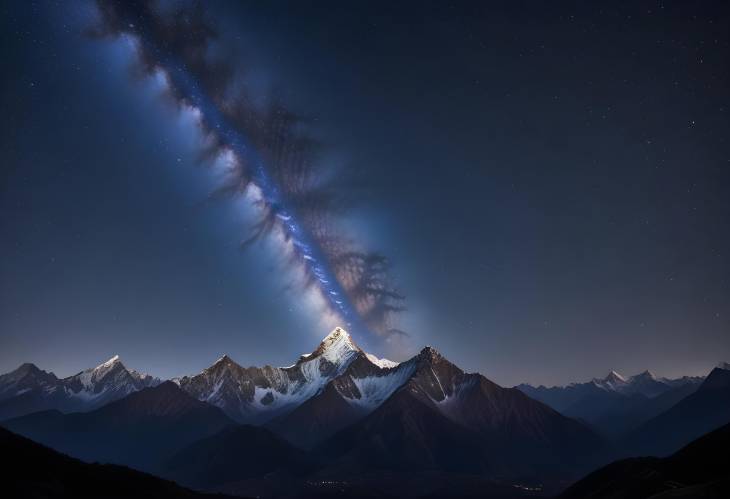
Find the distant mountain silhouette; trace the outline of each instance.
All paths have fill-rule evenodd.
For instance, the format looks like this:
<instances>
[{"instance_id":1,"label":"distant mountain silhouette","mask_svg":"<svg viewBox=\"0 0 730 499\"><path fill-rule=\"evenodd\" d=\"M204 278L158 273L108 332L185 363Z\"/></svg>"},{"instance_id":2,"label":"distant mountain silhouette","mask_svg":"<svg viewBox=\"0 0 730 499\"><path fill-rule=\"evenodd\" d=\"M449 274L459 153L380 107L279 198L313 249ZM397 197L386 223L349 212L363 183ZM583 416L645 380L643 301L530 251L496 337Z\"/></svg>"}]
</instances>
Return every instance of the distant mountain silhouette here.
<instances>
[{"instance_id":1,"label":"distant mountain silhouette","mask_svg":"<svg viewBox=\"0 0 730 499\"><path fill-rule=\"evenodd\" d=\"M224 496L198 493L179 486L172 482L124 467L113 465L88 464L64 455L4 429L0 428L0 446L4 457L1 489L3 497L12 498L41 499L72 499L84 498L107 499L137 498L148 499L195 499L212 498L225 499Z\"/></svg>"},{"instance_id":2,"label":"distant mountain silhouette","mask_svg":"<svg viewBox=\"0 0 730 499\"><path fill-rule=\"evenodd\" d=\"M161 460L196 440L216 433L234 424L221 410L192 398L171 382L166 382L158 386L142 390L91 412L66 414L55 411L40 412L2 422L4 427L22 435L83 460L122 464L145 470L154 470Z\"/></svg>"},{"instance_id":3,"label":"distant mountain silhouette","mask_svg":"<svg viewBox=\"0 0 730 499\"><path fill-rule=\"evenodd\" d=\"M697 389L704 378L698 377L684 377L675 379L657 378L648 371L632 376L627 379L613 371L604 378L591 380L585 383L575 383L565 386L547 387L543 386L535 387L528 384L521 384L516 387L527 395L548 405L566 416L584 421L601 434L609 438L616 438L666 410Z\"/></svg>"},{"instance_id":4,"label":"distant mountain silhouette","mask_svg":"<svg viewBox=\"0 0 730 499\"><path fill-rule=\"evenodd\" d=\"M623 441L623 447L627 455L647 455L666 456L704 434L730 422L730 370L718 368L713 370L697 390L661 414L647 421L628 434Z\"/></svg>"},{"instance_id":5,"label":"distant mountain silhouette","mask_svg":"<svg viewBox=\"0 0 730 499\"><path fill-rule=\"evenodd\" d=\"M615 400L615 404L609 404L601 408L602 412L598 413L594 405L592 410L589 405L584 405L581 410L577 406L566 411L566 415L587 421L593 427L606 436L612 438L623 436L627 432L634 429L643 423L667 410L697 390L699 385L692 383L678 385L652 398L637 394L625 396L620 400ZM582 400L583 405L591 400ZM590 416L583 411L593 412Z\"/></svg>"},{"instance_id":6,"label":"distant mountain silhouette","mask_svg":"<svg viewBox=\"0 0 730 499\"><path fill-rule=\"evenodd\" d=\"M603 499L688 498L720 499L730 497L730 477L727 472L730 468L730 425L726 425L696 440L669 457L665 458L648 457L627 459L615 462L592 473L572 486L560 495L560 499Z\"/></svg>"},{"instance_id":7,"label":"distant mountain silhouette","mask_svg":"<svg viewBox=\"0 0 730 499\"><path fill-rule=\"evenodd\" d=\"M75 375L60 379L52 373L41 370L33 364L25 363L15 370L0 376L0 421L44 410L57 410L63 412L89 411L124 397L129 394L147 387L158 385L161 381L157 378L126 368L117 355L107 361L93 368L87 369Z\"/></svg>"}]
</instances>

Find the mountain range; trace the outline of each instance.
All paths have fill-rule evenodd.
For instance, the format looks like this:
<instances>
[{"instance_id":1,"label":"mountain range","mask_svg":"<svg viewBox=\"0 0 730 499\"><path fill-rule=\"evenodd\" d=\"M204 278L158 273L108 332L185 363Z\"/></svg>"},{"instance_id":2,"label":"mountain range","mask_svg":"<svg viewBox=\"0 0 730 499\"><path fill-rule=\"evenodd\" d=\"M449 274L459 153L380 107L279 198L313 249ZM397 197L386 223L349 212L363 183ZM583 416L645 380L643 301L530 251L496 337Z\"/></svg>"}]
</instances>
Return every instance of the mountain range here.
<instances>
[{"instance_id":1,"label":"mountain range","mask_svg":"<svg viewBox=\"0 0 730 499\"><path fill-rule=\"evenodd\" d=\"M626 378L613 370L603 379L596 378L586 383L574 383L564 386L546 387L542 385L537 387L527 384L519 384L516 388L533 398L539 400L565 415L585 422L601 434L610 439L616 438L665 411L697 389L703 381L704 377L658 378L648 371Z\"/></svg>"},{"instance_id":2,"label":"mountain range","mask_svg":"<svg viewBox=\"0 0 730 499\"><path fill-rule=\"evenodd\" d=\"M702 384L692 393L665 411L646 421L623 437L622 447L631 455L643 455L666 456L699 437L730 421L730 370L728 364L723 364L711 371Z\"/></svg>"},{"instance_id":3,"label":"mountain range","mask_svg":"<svg viewBox=\"0 0 730 499\"><path fill-rule=\"evenodd\" d=\"M626 379L614 372L604 379L557 388L501 387L478 373L467 373L429 346L400 364L364 352L343 328L335 328L311 353L302 355L291 367L242 367L225 355L201 373L164 382L128 369L116 358L63 380L28 363L0 378L0 406L10 414L1 424L9 430L84 461L119 464L155 474L196 489L259 497L343 495L369 497L437 496L444 493L474 498L488 491L495 497L520 497L557 492L589 470L618 456L647 452L665 456L701 435L730 421L730 370L717 368L706 378L661 379L645 373ZM584 414L622 414L625 431L609 441L595 431L597 418L570 416L581 407ZM626 422L632 413L638 422L632 426Z\"/></svg>"},{"instance_id":4,"label":"mountain range","mask_svg":"<svg viewBox=\"0 0 730 499\"><path fill-rule=\"evenodd\" d=\"M54 374L42 370L30 363L23 364L14 371L0 376L0 420L39 411L53 409L65 412L88 411L102 406L144 388L159 385L160 379L128 369L123 364L117 355L94 368L90 368L70 377L59 379Z\"/></svg>"},{"instance_id":5,"label":"mountain range","mask_svg":"<svg viewBox=\"0 0 730 499\"><path fill-rule=\"evenodd\" d=\"M318 451L337 460L337 473L341 475L345 467L349 467L348 473L358 473L370 466L383 467L406 471L428 469L447 471L466 470L473 473L487 472L493 475L538 475L545 471L568 473L578 465L569 456L586 459L602 450L602 441L590 429L529 398L517 390L500 387L479 374L467 374L448 361L432 348L426 347L418 355L390 373L381 373L378 390L371 391L384 395L391 391L381 404L364 405L371 411L366 417L338 432L318 447ZM365 404L357 396L366 390L345 391L365 385L364 379L373 379L371 375L364 378L349 376L350 384L339 379L332 382L342 401L355 400L360 408ZM388 375L405 381L395 390L390 389L395 383L387 379ZM564 465L566 469L552 469L558 464Z\"/></svg>"},{"instance_id":6,"label":"mountain range","mask_svg":"<svg viewBox=\"0 0 730 499\"><path fill-rule=\"evenodd\" d=\"M173 379L182 389L196 398L219 407L237 422L260 424L292 410L321 391L328 382L344 372L356 357L365 355L354 343L348 333L343 328L335 328L312 353L303 355L290 367L242 367L227 356L223 356L209 368L194 376ZM366 360L373 365L380 360L373 357Z\"/></svg>"}]
</instances>

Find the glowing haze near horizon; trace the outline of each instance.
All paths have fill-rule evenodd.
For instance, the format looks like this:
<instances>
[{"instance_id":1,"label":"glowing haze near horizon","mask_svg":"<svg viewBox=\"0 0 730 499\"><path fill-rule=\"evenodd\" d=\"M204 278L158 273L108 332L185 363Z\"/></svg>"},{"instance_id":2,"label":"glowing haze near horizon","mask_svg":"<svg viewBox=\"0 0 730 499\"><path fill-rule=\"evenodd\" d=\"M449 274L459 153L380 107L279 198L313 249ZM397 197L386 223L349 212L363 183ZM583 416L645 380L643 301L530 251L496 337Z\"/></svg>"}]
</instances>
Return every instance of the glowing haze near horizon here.
<instances>
[{"instance_id":1,"label":"glowing haze near horizon","mask_svg":"<svg viewBox=\"0 0 730 499\"><path fill-rule=\"evenodd\" d=\"M3 163L0 268L0 372L27 361L66 376L119 354L127 366L165 377L200 371L225 352L241 364L287 365L314 346L335 325L351 322L354 339L377 355L402 360L430 343L464 369L477 370L499 383L564 383L604 375L612 368L628 376L648 368L660 375L702 374L730 356L730 202L730 156L728 108L728 7L646 3L598 9L567 3L552 9L538 4L378 4L207 3L204 15L217 32L207 63L222 55L236 72L223 88L242 90L247 102L209 91L224 76L190 71L181 72L180 54L159 44L140 23L92 36L84 29L100 19L92 2L65 9L49 3L12 2L3 5L3 46L12 76L3 80ZM220 106L229 103L260 116L274 100L283 112L302 117L291 134L317 143L311 178L284 160L265 135ZM240 247L259 227L264 229L256 244ZM140 66L140 50L158 50ZM341 265L344 255L356 255L357 265ZM407 310L400 313L400 292L407 296ZM221 190L234 194L210 201ZM379 267L363 273L364 261Z\"/></svg>"}]
</instances>

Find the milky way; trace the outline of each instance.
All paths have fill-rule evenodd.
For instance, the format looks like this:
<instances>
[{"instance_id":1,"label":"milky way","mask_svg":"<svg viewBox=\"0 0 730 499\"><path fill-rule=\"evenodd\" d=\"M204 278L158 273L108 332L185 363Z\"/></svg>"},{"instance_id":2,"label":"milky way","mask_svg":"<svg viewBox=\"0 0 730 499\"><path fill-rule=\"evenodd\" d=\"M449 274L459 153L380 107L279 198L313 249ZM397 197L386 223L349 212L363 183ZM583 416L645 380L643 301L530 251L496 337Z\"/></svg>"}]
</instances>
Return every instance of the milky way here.
<instances>
[{"instance_id":1,"label":"milky way","mask_svg":"<svg viewBox=\"0 0 730 499\"><path fill-rule=\"evenodd\" d=\"M220 57L214 57L212 47L219 36L196 3L192 8L171 8L156 6L146 2L119 2L99 1L100 22L94 31L95 35L106 37L125 37L133 42L143 73L163 78L169 93L178 105L194 113L208 144L204 156L212 160L223 157L228 158L229 169L224 183L214 194L221 196L244 196L253 194L261 216L242 243L246 246L266 236L278 237L286 246L289 263L303 274L305 288L319 291L328 310L359 334L373 333L386 338L403 332L393 327L393 315L403 309L403 296L389 284L387 259L381 254L363 250L349 234L344 234L334 220L344 204L317 164L318 143L301 130L302 120L276 99L262 108L254 105L251 97L239 82L240 71Z\"/></svg>"}]
</instances>

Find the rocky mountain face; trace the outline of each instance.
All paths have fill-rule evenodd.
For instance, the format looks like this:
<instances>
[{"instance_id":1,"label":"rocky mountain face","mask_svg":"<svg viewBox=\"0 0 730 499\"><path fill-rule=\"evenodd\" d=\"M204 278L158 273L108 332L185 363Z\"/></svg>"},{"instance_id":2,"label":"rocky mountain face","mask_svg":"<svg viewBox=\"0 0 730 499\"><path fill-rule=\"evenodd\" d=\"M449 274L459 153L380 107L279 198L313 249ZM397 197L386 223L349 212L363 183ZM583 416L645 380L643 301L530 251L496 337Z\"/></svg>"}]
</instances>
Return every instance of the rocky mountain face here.
<instances>
[{"instance_id":1,"label":"rocky mountain face","mask_svg":"<svg viewBox=\"0 0 730 499\"><path fill-rule=\"evenodd\" d=\"M328 381L320 392L286 414L269 422L268 427L298 446L309 448L343 428L366 416L379 406L398 389L406 383L415 370L417 362L414 358L401 364L391 363L373 362L372 357L359 350L345 370L339 375Z\"/></svg>"},{"instance_id":2,"label":"rocky mountain face","mask_svg":"<svg viewBox=\"0 0 730 499\"><path fill-rule=\"evenodd\" d=\"M308 457L299 454L260 428L245 426L196 442L167 463L167 472L186 483L210 489L265 496L301 480L304 467L309 477L297 486L308 487L318 483L347 487L354 483L374 489L418 476L421 484L444 483L438 477L456 473L462 476L540 476L546 473L573 477L579 460L586 462L602 449L602 441L587 427L560 414L514 389L501 388L480 375L466 373L429 347L410 360L399 364L375 362L358 348L340 374L330 379L318 393L287 413L273 419L265 426L292 442L310 449ZM230 460L246 462L253 457L256 465L232 466ZM250 453L251 445L259 441L268 443L254 454ZM267 470L265 481L254 471L257 467ZM479 489L496 485L479 482ZM320 348L310 356L324 355ZM269 448L286 450L271 454Z\"/></svg>"},{"instance_id":3,"label":"rocky mountain face","mask_svg":"<svg viewBox=\"0 0 730 499\"><path fill-rule=\"evenodd\" d=\"M358 422L335 434L318 447L324 454L337 457L337 472L348 465L353 473L357 470L388 467L394 471L421 469L452 471L452 467L496 474L539 473L559 462L565 469L553 471L565 472L577 464L570 459L586 459L600 452L603 442L587 427L558 413L545 405L531 399L516 389L502 388L479 374L466 373L444 358L434 348L428 347L401 367L409 374L382 404L373 406L370 413Z\"/></svg>"},{"instance_id":4,"label":"rocky mountain face","mask_svg":"<svg viewBox=\"0 0 730 499\"><path fill-rule=\"evenodd\" d=\"M328 383L344 373L356 359L377 369L381 369L371 359L379 360L364 353L343 328L335 328L312 353L303 355L290 367L250 367L244 368L225 356L199 374L174 380L183 390L202 401L206 401L220 408L235 420L244 423L260 424L286 414L321 392Z\"/></svg>"},{"instance_id":5,"label":"rocky mountain face","mask_svg":"<svg viewBox=\"0 0 730 499\"><path fill-rule=\"evenodd\" d=\"M160 385L161 380L125 367L117 355L107 361L94 368L85 370L78 374L62 380L65 391L73 398L83 401L86 410L106 404L147 387Z\"/></svg>"},{"instance_id":6,"label":"rocky mountain face","mask_svg":"<svg viewBox=\"0 0 730 499\"><path fill-rule=\"evenodd\" d=\"M32 364L26 363L10 373L0 376L0 420L44 410L57 410L63 412L89 411L142 389L160 384L161 380L126 368L117 355L103 363L69 377L59 379L54 374L41 370Z\"/></svg>"},{"instance_id":7,"label":"rocky mountain face","mask_svg":"<svg viewBox=\"0 0 730 499\"><path fill-rule=\"evenodd\" d=\"M51 388L56 386L59 381L55 375L41 370L31 363L24 363L14 371L0 376L0 400L5 400L32 390Z\"/></svg>"}]
</instances>

